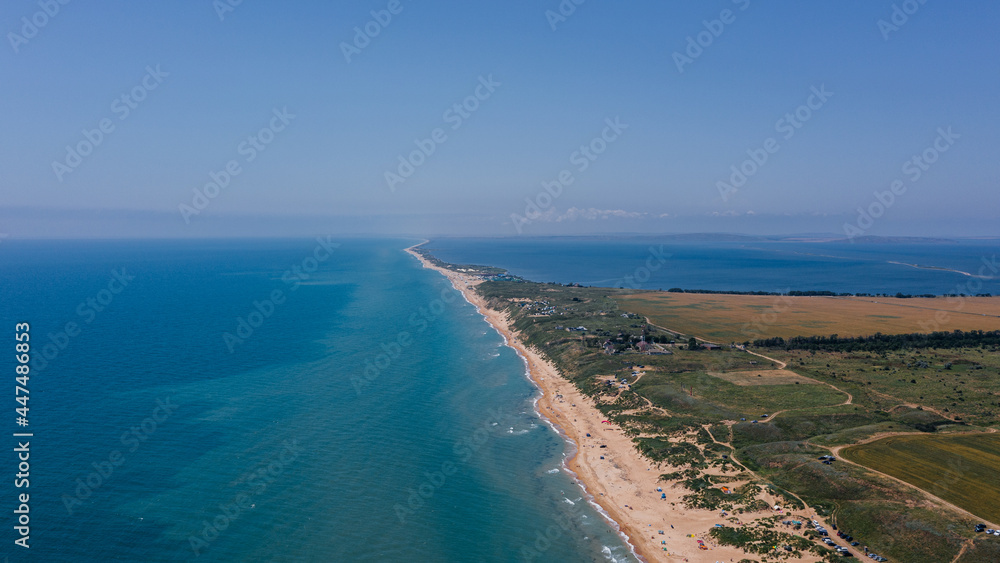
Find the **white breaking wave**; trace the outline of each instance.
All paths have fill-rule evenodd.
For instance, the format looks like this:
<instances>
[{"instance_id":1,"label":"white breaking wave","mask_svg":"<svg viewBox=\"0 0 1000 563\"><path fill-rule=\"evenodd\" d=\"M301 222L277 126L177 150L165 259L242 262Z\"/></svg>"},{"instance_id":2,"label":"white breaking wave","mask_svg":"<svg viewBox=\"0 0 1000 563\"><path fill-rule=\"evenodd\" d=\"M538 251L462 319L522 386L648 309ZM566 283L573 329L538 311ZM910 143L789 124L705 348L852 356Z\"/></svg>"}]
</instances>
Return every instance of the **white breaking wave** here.
<instances>
[{"instance_id":1,"label":"white breaking wave","mask_svg":"<svg viewBox=\"0 0 1000 563\"><path fill-rule=\"evenodd\" d=\"M602 544L602 553L607 561L614 563L624 563L628 559L620 559L615 556L612 549L608 546Z\"/></svg>"}]
</instances>

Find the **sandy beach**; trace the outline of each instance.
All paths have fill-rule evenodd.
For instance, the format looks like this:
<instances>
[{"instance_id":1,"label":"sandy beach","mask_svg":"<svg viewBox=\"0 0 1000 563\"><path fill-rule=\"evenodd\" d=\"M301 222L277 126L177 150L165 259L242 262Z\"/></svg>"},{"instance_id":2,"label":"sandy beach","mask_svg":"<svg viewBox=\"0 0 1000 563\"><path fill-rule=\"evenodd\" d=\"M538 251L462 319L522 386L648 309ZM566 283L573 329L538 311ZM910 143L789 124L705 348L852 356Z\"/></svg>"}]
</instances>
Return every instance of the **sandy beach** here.
<instances>
[{"instance_id":1,"label":"sandy beach","mask_svg":"<svg viewBox=\"0 0 1000 563\"><path fill-rule=\"evenodd\" d=\"M436 267L411 249L406 250L422 262L424 267L438 271L447 277L527 362L531 380L542 390L537 405L539 413L559 428L562 433L576 445L576 454L566 463L588 492L618 526L639 557L648 562L734 562L751 556L736 548L716 545L707 532L716 524L733 525L715 511L687 509L681 498L690 492L674 483L659 481L659 475L673 470L667 465L658 466L642 456L633 443L616 425L605 420L590 398L582 394L573 383L563 378L554 365L523 344L516 332L512 330L506 314L490 309L473 288L481 282L477 277ZM777 512L739 515L743 522L766 516L775 516ZM773 506L778 500L765 494L761 497ZM699 538L709 550L698 549ZM787 560L815 560L814 556L807 559L790 558Z\"/></svg>"}]
</instances>

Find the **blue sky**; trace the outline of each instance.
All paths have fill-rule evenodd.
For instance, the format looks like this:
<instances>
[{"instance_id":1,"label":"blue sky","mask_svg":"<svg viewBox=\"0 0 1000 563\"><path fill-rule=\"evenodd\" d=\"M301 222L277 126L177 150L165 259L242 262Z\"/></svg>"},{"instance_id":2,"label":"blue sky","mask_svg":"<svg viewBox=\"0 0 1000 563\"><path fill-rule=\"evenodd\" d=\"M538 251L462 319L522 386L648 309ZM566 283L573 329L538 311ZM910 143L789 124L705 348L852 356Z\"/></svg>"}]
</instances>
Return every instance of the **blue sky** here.
<instances>
[{"instance_id":1,"label":"blue sky","mask_svg":"<svg viewBox=\"0 0 1000 563\"><path fill-rule=\"evenodd\" d=\"M219 16L218 3L206 0L176 4L11 0L0 13L2 84L0 88L0 231L11 236L188 236L328 230L425 234L554 234L705 231L842 233L851 224L866 234L999 235L998 228L1000 40L995 32L1000 6L990 2L849 1L833 3L745 0L617 3L587 0L559 20L560 1L380 1L282 3L247 0ZM77 166L65 147L88 143L83 131L99 130L102 120L114 127ZM196 194L233 161L239 171L200 209ZM903 165L938 143L934 161L915 180ZM418 149L417 139L434 152L412 158L412 175L394 183L387 173L401 174L399 161ZM378 33L346 60L343 49L365 25ZM788 139L778 120L798 110L807 117ZM542 186L566 171L573 182L547 196ZM274 124L252 161L247 139ZM752 172L735 192L728 189L734 166ZM583 167L578 150L587 145L604 149ZM833 94L803 113L815 87ZM774 140L763 164L744 162ZM134 90L145 99L128 108L121 98ZM388 24L372 23L373 14L395 10ZM905 184L891 200L884 194L897 178ZM459 119L453 105L463 101L474 109ZM44 22L33 35L22 18ZM858 207L878 215L869 222L859 216ZM628 128L605 130L616 119ZM676 52L688 57L679 71ZM55 16L39 16L46 5Z\"/></svg>"}]
</instances>

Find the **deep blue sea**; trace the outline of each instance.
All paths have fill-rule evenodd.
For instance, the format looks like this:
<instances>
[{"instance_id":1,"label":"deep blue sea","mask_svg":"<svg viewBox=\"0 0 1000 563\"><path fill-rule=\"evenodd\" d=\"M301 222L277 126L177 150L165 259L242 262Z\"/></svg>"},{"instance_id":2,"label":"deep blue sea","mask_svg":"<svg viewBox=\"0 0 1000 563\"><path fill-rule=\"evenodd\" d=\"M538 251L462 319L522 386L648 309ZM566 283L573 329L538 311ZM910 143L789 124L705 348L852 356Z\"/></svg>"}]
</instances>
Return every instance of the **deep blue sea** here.
<instances>
[{"instance_id":1,"label":"deep blue sea","mask_svg":"<svg viewBox=\"0 0 1000 563\"><path fill-rule=\"evenodd\" d=\"M525 377L523 362L439 274L425 269L401 250L417 241L343 239L304 240L125 242L5 241L0 245L0 348L6 347L7 398L0 397L8 453L0 457L3 555L13 562L308 561L329 562L632 561L627 548L560 466L568 446L533 411L534 388ZM30 323L31 365L26 428L15 425L15 324ZM28 549L15 545L18 494L28 494ZM24 481L15 487L18 443L28 442ZM14 432L32 432L31 438L12 438Z\"/></svg>"},{"instance_id":2,"label":"deep blue sea","mask_svg":"<svg viewBox=\"0 0 1000 563\"><path fill-rule=\"evenodd\" d=\"M462 264L474 263L505 268L514 274L535 281L640 289L701 289L731 291L825 291L880 294L1000 294L1000 241L970 241L936 244L873 244L778 242L674 242L654 237L624 237L607 239L551 238L463 239L435 239L426 247L442 260ZM969 276L943 269L963 271L974 276Z\"/></svg>"}]
</instances>

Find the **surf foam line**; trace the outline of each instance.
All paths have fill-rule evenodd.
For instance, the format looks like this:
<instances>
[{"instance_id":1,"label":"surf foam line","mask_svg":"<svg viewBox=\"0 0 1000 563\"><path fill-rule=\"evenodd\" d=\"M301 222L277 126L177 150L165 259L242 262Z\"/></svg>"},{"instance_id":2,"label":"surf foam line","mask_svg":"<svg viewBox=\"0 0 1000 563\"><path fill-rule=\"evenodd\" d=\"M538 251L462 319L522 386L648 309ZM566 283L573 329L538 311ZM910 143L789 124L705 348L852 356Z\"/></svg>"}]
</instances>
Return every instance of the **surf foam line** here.
<instances>
[{"instance_id":1,"label":"surf foam line","mask_svg":"<svg viewBox=\"0 0 1000 563\"><path fill-rule=\"evenodd\" d=\"M537 392L531 400L531 407L537 417L547 424L568 446L562 456L562 460L559 464L561 469L570 476L583 493L583 497L587 502L615 532L628 547L630 553L638 560L647 563L645 558L637 552L631 538L623 531L621 526L597 500L580 477L569 466L569 461L575 457L580 450L579 445L557 424L543 413L538 407L538 401L544 394L540 385L531 376L531 367L526 357L515 346L510 346L518 356L524 364L524 377L534 385ZM506 345L507 339L503 333L497 330ZM493 326L487 317L486 322ZM606 545L601 547L609 549Z\"/></svg>"},{"instance_id":2,"label":"surf foam line","mask_svg":"<svg viewBox=\"0 0 1000 563\"><path fill-rule=\"evenodd\" d=\"M518 348L510 344L507 338L499 328L495 326L483 312L474 304L470 302L483 317L486 323L496 330L501 337L505 345L513 350L524 363L524 376L536 389L536 393L532 400L532 407L535 415L550 427L568 446L566 451L562 453L561 469L571 477L573 481L581 490L587 502L605 521L617 534L628 547L631 554L640 562L647 563L646 559L638 553L629 536L623 532L621 526L596 500L593 494L587 489L586 485L568 465L569 460L573 459L579 452L579 446L558 424L542 413L537 404L544 393L539 383L535 381L531 374L529 360L522 354Z\"/></svg>"},{"instance_id":3,"label":"surf foam line","mask_svg":"<svg viewBox=\"0 0 1000 563\"><path fill-rule=\"evenodd\" d=\"M628 547L632 555L640 562L649 563L637 551L630 538L622 529L621 525L597 502L594 496L579 477L568 465L569 460L573 459L579 451L579 446L560 426L541 412L538 406L539 400L544 394L540 385L532 377L529 360L523 355L517 347L512 345L501 329L493 324L479 306L472 302L453 280L449 279L454 287L470 305L472 305L483 318L487 325L494 329L501 338L505 346L513 350L525 365L524 376L535 387L537 392L532 401L532 407L535 415L548 425L556 434L560 436L569 447L563 454L561 465L562 470L571 476L574 483L579 486L587 502L608 524L618 535Z\"/></svg>"}]
</instances>

